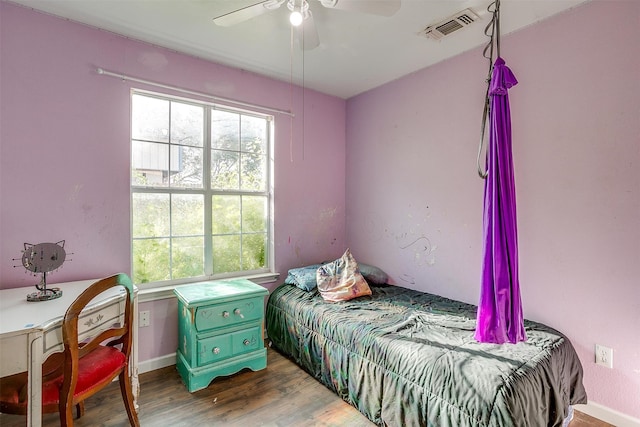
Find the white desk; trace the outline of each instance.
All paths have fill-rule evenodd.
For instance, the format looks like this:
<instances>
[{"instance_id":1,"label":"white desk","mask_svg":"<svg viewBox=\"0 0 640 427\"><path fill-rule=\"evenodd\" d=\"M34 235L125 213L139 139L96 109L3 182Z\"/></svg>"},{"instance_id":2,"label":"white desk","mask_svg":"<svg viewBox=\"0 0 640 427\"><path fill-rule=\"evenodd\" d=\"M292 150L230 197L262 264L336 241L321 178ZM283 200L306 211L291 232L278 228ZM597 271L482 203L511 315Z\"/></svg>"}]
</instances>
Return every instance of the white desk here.
<instances>
[{"instance_id":1,"label":"white desk","mask_svg":"<svg viewBox=\"0 0 640 427\"><path fill-rule=\"evenodd\" d=\"M59 287L63 292L62 297L50 301L34 302L27 302L26 295L35 291L35 287L28 287L0 290L0 377L22 372L28 371L28 391L27 426L40 426L42 422L42 363L49 355L63 350L61 325L65 312L70 305L94 280L80 281L54 284L49 287ZM116 322L124 316L124 301L125 291L114 288L93 300L82 313L79 320L79 333L81 337L92 336ZM133 340L129 373L132 379L133 394L136 401L139 389L137 359L137 288L134 287Z\"/></svg>"}]
</instances>

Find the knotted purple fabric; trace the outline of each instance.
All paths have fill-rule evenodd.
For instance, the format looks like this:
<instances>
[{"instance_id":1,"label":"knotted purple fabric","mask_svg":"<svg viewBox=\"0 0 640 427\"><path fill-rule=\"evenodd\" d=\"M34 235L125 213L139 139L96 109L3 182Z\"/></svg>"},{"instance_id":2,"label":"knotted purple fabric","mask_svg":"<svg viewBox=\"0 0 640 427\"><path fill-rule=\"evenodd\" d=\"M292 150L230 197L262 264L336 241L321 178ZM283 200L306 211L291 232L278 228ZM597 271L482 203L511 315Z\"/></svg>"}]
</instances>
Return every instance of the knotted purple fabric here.
<instances>
[{"instance_id":1,"label":"knotted purple fabric","mask_svg":"<svg viewBox=\"0 0 640 427\"><path fill-rule=\"evenodd\" d=\"M487 162L488 174L485 182L484 201L483 233L484 237L482 279L475 337L479 342L498 343L515 343L527 340L524 328L518 273L518 254L515 186L512 156L512 143L511 124L508 89L518 83L514 75L501 57L495 61L489 90L490 99L490 123L489 142L487 150Z\"/></svg>"}]
</instances>

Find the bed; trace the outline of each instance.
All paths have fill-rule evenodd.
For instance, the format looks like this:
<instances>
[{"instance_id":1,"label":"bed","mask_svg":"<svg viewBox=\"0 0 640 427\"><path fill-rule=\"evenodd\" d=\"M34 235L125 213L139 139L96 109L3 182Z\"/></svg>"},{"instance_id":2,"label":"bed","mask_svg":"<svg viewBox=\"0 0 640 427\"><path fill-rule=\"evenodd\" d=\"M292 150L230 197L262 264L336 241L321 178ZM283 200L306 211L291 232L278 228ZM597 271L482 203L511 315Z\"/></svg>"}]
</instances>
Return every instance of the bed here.
<instances>
[{"instance_id":1,"label":"bed","mask_svg":"<svg viewBox=\"0 0 640 427\"><path fill-rule=\"evenodd\" d=\"M525 343L500 345L479 343L474 340L476 306L430 294L391 285L371 285L371 295L337 303L324 301L317 289L309 291L287 284L275 288L269 298L266 310L267 333L272 345L376 424L390 426L435 426L470 427L493 426L562 426L567 420L573 404L586 403L586 395L582 382L582 366L570 341L558 331L539 323L524 321L528 339Z\"/></svg>"}]
</instances>

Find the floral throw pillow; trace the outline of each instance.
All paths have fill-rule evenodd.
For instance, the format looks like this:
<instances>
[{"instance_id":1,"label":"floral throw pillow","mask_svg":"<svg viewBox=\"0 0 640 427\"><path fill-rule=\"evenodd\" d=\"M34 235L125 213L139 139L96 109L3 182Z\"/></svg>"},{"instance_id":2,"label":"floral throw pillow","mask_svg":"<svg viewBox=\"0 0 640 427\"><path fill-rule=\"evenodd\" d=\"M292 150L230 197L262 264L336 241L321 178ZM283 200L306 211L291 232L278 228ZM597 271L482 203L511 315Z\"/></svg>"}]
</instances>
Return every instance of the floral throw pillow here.
<instances>
[{"instance_id":1,"label":"floral throw pillow","mask_svg":"<svg viewBox=\"0 0 640 427\"><path fill-rule=\"evenodd\" d=\"M360 296L371 295L371 291L366 281L359 270L358 264L348 248L341 258L317 268L317 285L320 293L324 300L333 302L349 300Z\"/></svg>"}]
</instances>

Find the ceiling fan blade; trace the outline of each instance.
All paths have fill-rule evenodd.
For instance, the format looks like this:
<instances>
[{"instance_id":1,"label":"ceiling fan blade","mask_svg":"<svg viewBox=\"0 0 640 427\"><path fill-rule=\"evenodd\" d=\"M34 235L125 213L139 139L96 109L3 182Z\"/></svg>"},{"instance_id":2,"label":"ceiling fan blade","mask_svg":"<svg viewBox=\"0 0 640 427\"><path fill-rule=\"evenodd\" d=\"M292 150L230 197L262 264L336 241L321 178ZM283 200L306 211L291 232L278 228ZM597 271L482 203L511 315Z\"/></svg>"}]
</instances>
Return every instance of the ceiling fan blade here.
<instances>
[{"instance_id":1,"label":"ceiling fan blade","mask_svg":"<svg viewBox=\"0 0 640 427\"><path fill-rule=\"evenodd\" d=\"M278 8L285 0L266 0L228 13L215 18L213 20L216 25L226 27L235 25Z\"/></svg>"},{"instance_id":2,"label":"ceiling fan blade","mask_svg":"<svg viewBox=\"0 0 640 427\"><path fill-rule=\"evenodd\" d=\"M383 16L392 16L401 8L401 0L319 0L324 7L342 10L359 12Z\"/></svg>"},{"instance_id":3,"label":"ceiling fan blade","mask_svg":"<svg viewBox=\"0 0 640 427\"><path fill-rule=\"evenodd\" d=\"M308 17L304 20L302 24L296 28L296 37L299 43L300 47L304 50L311 50L319 46L319 37L311 11L307 11Z\"/></svg>"}]
</instances>

